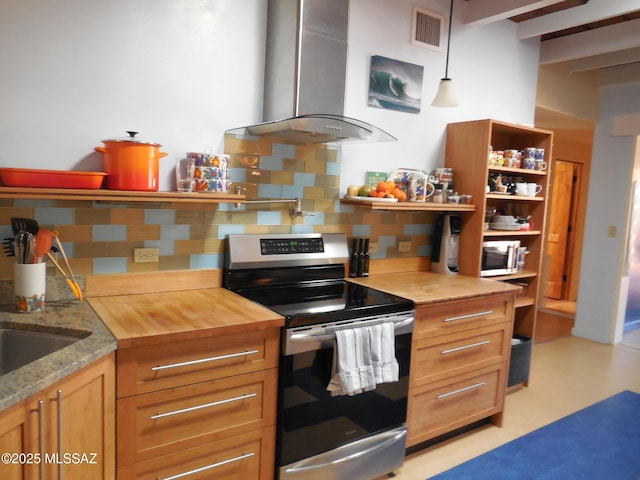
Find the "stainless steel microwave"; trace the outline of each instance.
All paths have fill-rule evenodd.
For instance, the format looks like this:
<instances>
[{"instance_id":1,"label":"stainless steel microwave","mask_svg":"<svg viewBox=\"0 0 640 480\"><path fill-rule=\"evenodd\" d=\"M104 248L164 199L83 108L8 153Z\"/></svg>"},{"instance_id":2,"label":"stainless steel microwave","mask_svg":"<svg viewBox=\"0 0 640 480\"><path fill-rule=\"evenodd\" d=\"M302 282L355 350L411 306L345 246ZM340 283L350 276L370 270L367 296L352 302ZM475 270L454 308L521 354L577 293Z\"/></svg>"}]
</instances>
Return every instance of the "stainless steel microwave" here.
<instances>
[{"instance_id":1,"label":"stainless steel microwave","mask_svg":"<svg viewBox=\"0 0 640 480\"><path fill-rule=\"evenodd\" d=\"M500 275L506 275L514 273L518 271L517 256L518 249L521 245L521 241L487 241L483 243L482 252L481 277L495 276Z\"/></svg>"}]
</instances>

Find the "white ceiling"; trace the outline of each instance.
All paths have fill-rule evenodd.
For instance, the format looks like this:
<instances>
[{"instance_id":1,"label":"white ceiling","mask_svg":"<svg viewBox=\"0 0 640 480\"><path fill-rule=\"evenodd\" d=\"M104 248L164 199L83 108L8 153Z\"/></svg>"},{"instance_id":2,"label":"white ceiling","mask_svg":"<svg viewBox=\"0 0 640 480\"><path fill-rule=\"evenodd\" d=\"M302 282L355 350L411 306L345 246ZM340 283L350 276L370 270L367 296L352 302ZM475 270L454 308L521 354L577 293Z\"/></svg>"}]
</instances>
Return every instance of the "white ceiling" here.
<instances>
[{"instance_id":1,"label":"white ceiling","mask_svg":"<svg viewBox=\"0 0 640 480\"><path fill-rule=\"evenodd\" d=\"M548 8L552 10L560 4L581 3L562 0L469 0L464 3L464 22L469 25L484 24L516 17L539 9L538 15L527 20L518 21L518 37L524 39L538 36L542 38L540 61L541 66L566 63L571 73L590 72L597 71L601 84L614 82L640 80L640 4L640 0L589 0L584 4L547 14L544 9ZM568 29L570 34L545 40L543 36ZM602 22L619 16L619 23L598 27L597 22Z\"/></svg>"},{"instance_id":2,"label":"white ceiling","mask_svg":"<svg viewBox=\"0 0 640 480\"><path fill-rule=\"evenodd\" d=\"M518 38L523 39L541 37L540 68L558 75L563 75L571 82L579 82L597 89L598 85L614 84L640 80L640 0L465 0L462 4L465 25L480 25L507 19L517 22ZM594 122L562 113L537 105L535 123L542 128L567 130L590 139L588 133L594 129Z\"/></svg>"}]
</instances>

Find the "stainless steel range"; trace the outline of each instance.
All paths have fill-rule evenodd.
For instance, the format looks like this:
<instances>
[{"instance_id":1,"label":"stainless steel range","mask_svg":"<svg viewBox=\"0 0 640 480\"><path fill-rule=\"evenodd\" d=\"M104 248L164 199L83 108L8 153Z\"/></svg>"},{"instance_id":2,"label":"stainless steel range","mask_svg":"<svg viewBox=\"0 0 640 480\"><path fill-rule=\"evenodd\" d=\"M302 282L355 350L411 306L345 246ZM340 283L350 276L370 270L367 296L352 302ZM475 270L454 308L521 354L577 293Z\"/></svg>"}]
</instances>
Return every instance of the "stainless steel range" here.
<instances>
[{"instance_id":1,"label":"stainless steel range","mask_svg":"<svg viewBox=\"0 0 640 480\"><path fill-rule=\"evenodd\" d=\"M281 479L325 480L332 478L348 478L352 480L368 480L391 472L403 464L406 444L406 420L410 356L415 307L413 301L346 281L345 264L348 260L347 238L342 234L277 234L273 235L230 235L226 241L224 287L271 309L286 317L281 339L281 356L279 368L276 476ZM327 389L335 378L337 361L336 353L345 347L339 347L337 340L346 338L348 332L372 331L377 326L388 329L397 371L395 378L387 379L359 392L332 392Z\"/></svg>"}]
</instances>

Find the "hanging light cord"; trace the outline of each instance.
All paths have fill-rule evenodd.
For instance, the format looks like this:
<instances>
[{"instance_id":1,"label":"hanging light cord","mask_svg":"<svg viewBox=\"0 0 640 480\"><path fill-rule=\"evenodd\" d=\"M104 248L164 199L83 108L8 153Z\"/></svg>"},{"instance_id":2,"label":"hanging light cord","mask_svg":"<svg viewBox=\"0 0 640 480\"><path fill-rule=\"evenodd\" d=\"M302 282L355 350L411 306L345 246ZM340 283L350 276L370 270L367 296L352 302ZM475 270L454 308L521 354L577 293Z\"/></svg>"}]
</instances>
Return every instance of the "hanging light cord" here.
<instances>
[{"instance_id":1,"label":"hanging light cord","mask_svg":"<svg viewBox=\"0 0 640 480\"><path fill-rule=\"evenodd\" d=\"M453 12L453 8L454 0L451 0L450 5L450 10L448 30L447 48L446 57L445 75L444 79L449 79L448 74L449 57L450 45L452 26Z\"/></svg>"}]
</instances>

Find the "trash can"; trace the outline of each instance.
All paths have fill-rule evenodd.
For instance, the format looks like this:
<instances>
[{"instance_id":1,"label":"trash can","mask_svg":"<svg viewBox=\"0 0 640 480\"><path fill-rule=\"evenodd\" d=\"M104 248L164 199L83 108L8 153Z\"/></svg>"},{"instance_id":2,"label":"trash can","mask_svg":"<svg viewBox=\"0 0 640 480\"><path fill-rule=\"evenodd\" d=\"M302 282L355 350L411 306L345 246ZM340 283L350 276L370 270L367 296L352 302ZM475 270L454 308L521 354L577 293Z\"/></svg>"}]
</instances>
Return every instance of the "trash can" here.
<instances>
[{"instance_id":1,"label":"trash can","mask_svg":"<svg viewBox=\"0 0 640 480\"><path fill-rule=\"evenodd\" d=\"M512 339L510 367L508 377L508 382L507 386L510 387L526 382L528 380L530 367L531 357L532 340L527 337L515 334Z\"/></svg>"}]
</instances>

